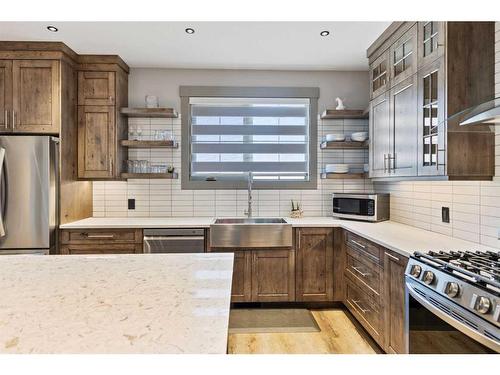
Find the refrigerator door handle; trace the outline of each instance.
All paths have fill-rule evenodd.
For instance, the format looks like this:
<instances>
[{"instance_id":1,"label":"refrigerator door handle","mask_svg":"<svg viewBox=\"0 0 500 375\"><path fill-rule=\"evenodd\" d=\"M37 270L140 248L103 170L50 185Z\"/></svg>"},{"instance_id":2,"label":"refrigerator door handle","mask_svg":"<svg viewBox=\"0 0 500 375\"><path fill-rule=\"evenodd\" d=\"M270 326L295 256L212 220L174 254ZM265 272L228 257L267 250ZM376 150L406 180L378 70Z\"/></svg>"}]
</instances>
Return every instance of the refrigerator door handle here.
<instances>
[{"instance_id":1,"label":"refrigerator door handle","mask_svg":"<svg viewBox=\"0 0 500 375\"><path fill-rule=\"evenodd\" d=\"M5 148L0 147L0 237L4 237L5 235L4 218L6 198L6 182L4 172L5 152Z\"/></svg>"}]
</instances>

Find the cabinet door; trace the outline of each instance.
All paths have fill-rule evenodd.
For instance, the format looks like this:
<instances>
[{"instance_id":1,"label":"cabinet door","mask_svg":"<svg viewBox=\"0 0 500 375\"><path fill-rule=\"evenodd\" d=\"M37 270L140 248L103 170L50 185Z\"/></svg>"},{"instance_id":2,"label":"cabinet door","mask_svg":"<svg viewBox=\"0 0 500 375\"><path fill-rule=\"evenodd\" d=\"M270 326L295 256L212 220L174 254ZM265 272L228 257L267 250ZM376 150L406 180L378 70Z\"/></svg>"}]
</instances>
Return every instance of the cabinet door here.
<instances>
[{"instance_id":1,"label":"cabinet door","mask_svg":"<svg viewBox=\"0 0 500 375\"><path fill-rule=\"evenodd\" d=\"M444 175L446 162L446 125L444 124L445 116L445 72L444 59L439 59L423 68L418 73L418 94L417 98L418 118L418 176L423 176Z\"/></svg>"},{"instance_id":2,"label":"cabinet door","mask_svg":"<svg viewBox=\"0 0 500 375\"><path fill-rule=\"evenodd\" d=\"M78 111L78 178L112 178L114 174L113 162L115 154L114 143L115 124L114 107L102 106L79 106Z\"/></svg>"},{"instance_id":3,"label":"cabinet door","mask_svg":"<svg viewBox=\"0 0 500 375\"><path fill-rule=\"evenodd\" d=\"M10 132L12 129L10 122L10 120L12 113L12 60L0 60L0 132Z\"/></svg>"},{"instance_id":4,"label":"cabinet door","mask_svg":"<svg viewBox=\"0 0 500 375\"><path fill-rule=\"evenodd\" d=\"M444 55L445 50L446 30L446 22L428 21L418 22L418 66L420 68L430 63Z\"/></svg>"},{"instance_id":5,"label":"cabinet door","mask_svg":"<svg viewBox=\"0 0 500 375\"><path fill-rule=\"evenodd\" d=\"M417 76L413 75L392 88L390 96L391 102L391 129L392 127L391 148L392 151L389 157L389 170L391 176L417 176L417 158L418 130L417 119L418 115L417 110Z\"/></svg>"},{"instance_id":6,"label":"cabinet door","mask_svg":"<svg viewBox=\"0 0 500 375\"><path fill-rule=\"evenodd\" d=\"M416 73L417 69L417 24L416 24L406 32L391 46L390 51L391 82L391 87L406 79Z\"/></svg>"},{"instance_id":7,"label":"cabinet door","mask_svg":"<svg viewBox=\"0 0 500 375\"><path fill-rule=\"evenodd\" d=\"M380 56L371 63L369 68L370 74L370 98L372 99L383 93L387 90L390 77L390 71L389 66L390 62L389 55L389 51L386 51Z\"/></svg>"},{"instance_id":8,"label":"cabinet door","mask_svg":"<svg viewBox=\"0 0 500 375\"><path fill-rule=\"evenodd\" d=\"M236 251L234 254L234 259L233 274L231 296L231 302L251 302L251 272L252 252L248 250L249 251Z\"/></svg>"},{"instance_id":9,"label":"cabinet door","mask_svg":"<svg viewBox=\"0 0 500 375\"><path fill-rule=\"evenodd\" d=\"M60 126L60 81L59 62L51 60L13 60L13 112L12 125L13 131L20 132L53 133L59 132Z\"/></svg>"},{"instance_id":10,"label":"cabinet door","mask_svg":"<svg viewBox=\"0 0 500 375\"><path fill-rule=\"evenodd\" d=\"M294 250L256 250L252 252L252 302L268 302L291 301L295 301L295 273Z\"/></svg>"},{"instance_id":11,"label":"cabinet door","mask_svg":"<svg viewBox=\"0 0 500 375\"><path fill-rule=\"evenodd\" d=\"M388 92L371 101L370 106L370 115L369 119L370 133L370 152L369 156L370 162L370 177L388 177L388 157L391 152L390 148L391 144L390 107L389 93Z\"/></svg>"},{"instance_id":12,"label":"cabinet door","mask_svg":"<svg viewBox=\"0 0 500 375\"><path fill-rule=\"evenodd\" d=\"M78 105L88 105L95 106L99 105L106 106L110 106L115 105L116 100L115 91L115 72L104 72L80 71L78 74Z\"/></svg>"},{"instance_id":13,"label":"cabinet door","mask_svg":"<svg viewBox=\"0 0 500 375\"><path fill-rule=\"evenodd\" d=\"M296 254L297 258L296 265L296 301L333 301L333 228L299 228L296 232Z\"/></svg>"},{"instance_id":14,"label":"cabinet door","mask_svg":"<svg viewBox=\"0 0 500 375\"><path fill-rule=\"evenodd\" d=\"M396 353L401 354L408 353L408 348L405 325L406 325L405 308L405 270L407 262L407 258L391 251L386 250L384 256L384 310L384 317L385 327L384 331L386 347L385 349L387 353Z\"/></svg>"}]
</instances>

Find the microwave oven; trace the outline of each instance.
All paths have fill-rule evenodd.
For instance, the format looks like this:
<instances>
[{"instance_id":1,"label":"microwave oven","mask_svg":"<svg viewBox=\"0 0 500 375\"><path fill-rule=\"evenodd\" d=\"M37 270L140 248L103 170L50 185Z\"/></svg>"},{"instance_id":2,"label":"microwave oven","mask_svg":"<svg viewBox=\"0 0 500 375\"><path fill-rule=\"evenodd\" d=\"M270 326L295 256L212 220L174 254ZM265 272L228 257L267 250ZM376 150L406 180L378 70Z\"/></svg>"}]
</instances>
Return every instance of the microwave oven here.
<instances>
[{"instance_id":1,"label":"microwave oven","mask_svg":"<svg viewBox=\"0 0 500 375\"><path fill-rule=\"evenodd\" d=\"M389 220L390 208L390 194L368 194L332 193L333 205L333 216L339 218L375 222Z\"/></svg>"}]
</instances>

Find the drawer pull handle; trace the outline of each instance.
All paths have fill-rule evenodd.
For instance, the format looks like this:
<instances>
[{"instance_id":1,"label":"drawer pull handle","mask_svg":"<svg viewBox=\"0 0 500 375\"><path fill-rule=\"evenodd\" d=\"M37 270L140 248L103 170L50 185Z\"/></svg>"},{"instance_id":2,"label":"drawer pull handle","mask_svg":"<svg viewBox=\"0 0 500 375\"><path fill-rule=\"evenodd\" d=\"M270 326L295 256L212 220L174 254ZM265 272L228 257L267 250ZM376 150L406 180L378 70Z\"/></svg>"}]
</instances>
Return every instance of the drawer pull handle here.
<instances>
[{"instance_id":1,"label":"drawer pull handle","mask_svg":"<svg viewBox=\"0 0 500 375\"><path fill-rule=\"evenodd\" d=\"M364 314L365 314L371 310L368 309L364 309L359 305L360 301L352 300L352 301L359 310Z\"/></svg>"},{"instance_id":2,"label":"drawer pull handle","mask_svg":"<svg viewBox=\"0 0 500 375\"><path fill-rule=\"evenodd\" d=\"M400 261L400 259L386 252L384 252L385 254L386 255L394 260L398 262Z\"/></svg>"},{"instance_id":3,"label":"drawer pull handle","mask_svg":"<svg viewBox=\"0 0 500 375\"><path fill-rule=\"evenodd\" d=\"M356 241L351 239L351 242L360 247L364 249L366 248L366 246Z\"/></svg>"},{"instance_id":4,"label":"drawer pull handle","mask_svg":"<svg viewBox=\"0 0 500 375\"><path fill-rule=\"evenodd\" d=\"M90 239L107 239L114 238L114 235L112 234L107 234L109 235L103 234L102 235L94 234L82 233L82 235Z\"/></svg>"},{"instance_id":5,"label":"drawer pull handle","mask_svg":"<svg viewBox=\"0 0 500 375\"><path fill-rule=\"evenodd\" d=\"M350 267L353 269L359 274L363 277L371 276L370 275L370 273L364 273L361 271L360 271L358 267L352 266Z\"/></svg>"}]
</instances>

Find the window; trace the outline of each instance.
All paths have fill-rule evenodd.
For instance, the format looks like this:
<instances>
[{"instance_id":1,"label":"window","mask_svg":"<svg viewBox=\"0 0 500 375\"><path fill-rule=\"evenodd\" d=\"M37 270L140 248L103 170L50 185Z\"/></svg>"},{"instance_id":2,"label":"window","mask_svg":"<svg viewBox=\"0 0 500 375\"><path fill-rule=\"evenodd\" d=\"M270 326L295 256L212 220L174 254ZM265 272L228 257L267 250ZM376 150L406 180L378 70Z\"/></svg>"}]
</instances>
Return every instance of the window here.
<instances>
[{"instance_id":1,"label":"window","mask_svg":"<svg viewBox=\"0 0 500 375\"><path fill-rule=\"evenodd\" d=\"M182 138L182 186L187 189L246 188L248 173L252 172L255 188L316 188L316 145L317 89L271 88L214 88L208 91L208 88L182 87L181 92L183 105L182 112L183 129ZM304 97L304 90L309 94Z\"/></svg>"}]
</instances>

